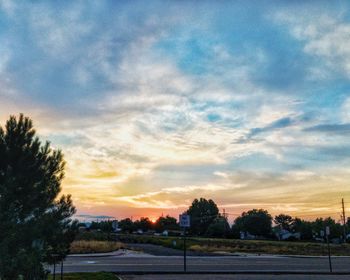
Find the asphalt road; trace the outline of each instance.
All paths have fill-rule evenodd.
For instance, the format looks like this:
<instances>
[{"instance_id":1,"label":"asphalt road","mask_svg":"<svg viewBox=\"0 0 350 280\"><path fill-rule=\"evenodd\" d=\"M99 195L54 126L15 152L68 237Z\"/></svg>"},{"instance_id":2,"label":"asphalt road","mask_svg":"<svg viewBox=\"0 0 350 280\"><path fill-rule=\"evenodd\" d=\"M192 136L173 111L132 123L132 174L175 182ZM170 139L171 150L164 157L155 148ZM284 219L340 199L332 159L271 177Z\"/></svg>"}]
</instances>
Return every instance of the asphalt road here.
<instances>
[{"instance_id":1,"label":"asphalt road","mask_svg":"<svg viewBox=\"0 0 350 280\"><path fill-rule=\"evenodd\" d=\"M328 258L324 257L290 257L256 256L241 257L233 256L222 257L214 256L202 257L204 256L190 256L187 260L187 267L188 271L274 271L291 271L320 272L329 272ZM180 256L161 256L139 255L122 256L96 257L68 257L64 264L64 272L93 272L100 271L123 272L127 271L130 272L143 271L147 272L168 271L183 271L183 258ZM333 271L338 272L350 272L350 257L332 257Z\"/></svg>"}]
</instances>

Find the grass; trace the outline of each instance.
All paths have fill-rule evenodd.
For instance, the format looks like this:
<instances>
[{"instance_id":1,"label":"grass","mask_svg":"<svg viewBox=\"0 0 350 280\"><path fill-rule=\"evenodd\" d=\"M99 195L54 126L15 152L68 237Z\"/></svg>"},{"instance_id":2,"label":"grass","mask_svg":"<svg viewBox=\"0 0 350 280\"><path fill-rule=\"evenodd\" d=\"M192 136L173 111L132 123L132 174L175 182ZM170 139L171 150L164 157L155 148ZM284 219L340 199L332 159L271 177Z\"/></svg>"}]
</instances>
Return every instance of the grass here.
<instances>
[{"instance_id":1,"label":"grass","mask_svg":"<svg viewBox=\"0 0 350 280\"><path fill-rule=\"evenodd\" d=\"M93 231L87 231L85 232L81 232L76 236L76 240L90 240L107 241L115 241L115 234L113 233L109 233Z\"/></svg>"},{"instance_id":2,"label":"grass","mask_svg":"<svg viewBox=\"0 0 350 280\"><path fill-rule=\"evenodd\" d=\"M187 248L194 251L215 253L216 252L239 253L277 254L284 255L327 255L327 245L323 243L309 242L290 242L286 241L252 240L224 239L205 238L189 237L187 240ZM154 244L177 249L182 249L183 243L182 239L178 237L142 236L134 235L120 235L119 238L122 242L129 243L145 243ZM331 251L332 255L350 255L350 244L331 244ZM177 243L173 243L174 240Z\"/></svg>"},{"instance_id":3,"label":"grass","mask_svg":"<svg viewBox=\"0 0 350 280\"><path fill-rule=\"evenodd\" d=\"M125 248L124 244L120 242L110 241L86 240L75 240L71 245L71 249L70 253L72 254L93 253L100 253L111 252L120 249Z\"/></svg>"},{"instance_id":4,"label":"grass","mask_svg":"<svg viewBox=\"0 0 350 280\"><path fill-rule=\"evenodd\" d=\"M215 252L238 253L248 253L269 254L292 255L326 255L327 253L326 245L317 243L291 242L265 241L255 241L251 240L247 241L235 240L231 240L228 242L219 242L217 243L208 241L208 244L200 244L190 245L189 249L194 251L215 253ZM349 246L336 245L338 246L332 246L332 254L343 255L349 254Z\"/></svg>"},{"instance_id":5,"label":"grass","mask_svg":"<svg viewBox=\"0 0 350 280\"><path fill-rule=\"evenodd\" d=\"M97 273L72 273L64 274L63 279L66 280L116 280L121 279L112 273L103 272L99 272ZM52 275L49 275L48 279L50 280L54 279ZM57 275L56 273L56 278L57 280L60 279L60 275Z\"/></svg>"}]
</instances>

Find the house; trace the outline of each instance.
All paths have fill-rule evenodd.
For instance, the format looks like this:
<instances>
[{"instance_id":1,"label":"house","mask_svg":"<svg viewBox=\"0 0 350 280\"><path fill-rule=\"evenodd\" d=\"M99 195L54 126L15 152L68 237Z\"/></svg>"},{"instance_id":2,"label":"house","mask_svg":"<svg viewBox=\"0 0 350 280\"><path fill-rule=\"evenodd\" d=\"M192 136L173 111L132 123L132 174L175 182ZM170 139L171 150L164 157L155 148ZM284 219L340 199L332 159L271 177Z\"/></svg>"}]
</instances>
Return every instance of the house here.
<instances>
[{"instance_id":1,"label":"house","mask_svg":"<svg viewBox=\"0 0 350 280\"><path fill-rule=\"evenodd\" d=\"M275 232L275 234L279 241L280 240L300 240L301 236L301 234L299 232L293 233L287 230L283 229L280 230Z\"/></svg>"},{"instance_id":2,"label":"house","mask_svg":"<svg viewBox=\"0 0 350 280\"><path fill-rule=\"evenodd\" d=\"M248 232L240 231L240 239L245 240L252 240L257 239L257 236L253 235Z\"/></svg>"}]
</instances>

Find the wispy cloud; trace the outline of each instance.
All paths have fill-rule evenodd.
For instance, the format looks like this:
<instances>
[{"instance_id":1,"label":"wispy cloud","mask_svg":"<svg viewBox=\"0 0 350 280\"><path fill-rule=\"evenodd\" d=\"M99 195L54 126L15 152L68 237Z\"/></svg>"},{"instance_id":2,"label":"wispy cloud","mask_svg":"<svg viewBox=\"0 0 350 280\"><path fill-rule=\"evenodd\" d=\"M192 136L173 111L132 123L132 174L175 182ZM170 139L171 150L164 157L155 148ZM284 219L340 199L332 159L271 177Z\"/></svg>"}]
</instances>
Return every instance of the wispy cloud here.
<instances>
[{"instance_id":1,"label":"wispy cloud","mask_svg":"<svg viewBox=\"0 0 350 280\"><path fill-rule=\"evenodd\" d=\"M115 219L115 217L106 215L99 215L81 214L77 214L73 217L81 221L89 221L104 220L108 220Z\"/></svg>"},{"instance_id":2,"label":"wispy cloud","mask_svg":"<svg viewBox=\"0 0 350 280\"><path fill-rule=\"evenodd\" d=\"M80 211L90 214L94 211L114 215L144 209L156 211L180 209L190 204L193 197L204 196L214 198L219 204L236 210L261 204L275 211L285 206L292 211L305 211L315 206L312 198L320 199L328 193L334 200L338 194L325 186L336 184L336 189L345 194L347 172L340 168L349 166L350 145L347 138L349 129L349 57L347 33L350 25L345 15L349 9L348 5L329 7L325 4L297 4L231 3L163 3L154 1L146 5L140 2L132 3L93 2L85 3L26 3L22 5L9 1L0 1L0 118L2 123L11 114L22 112L34 118L39 135L64 151L67 167L64 190L72 193Z\"/></svg>"},{"instance_id":3,"label":"wispy cloud","mask_svg":"<svg viewBox=\"0 0 350 280\"><path fill-rule=\"evenodd\" d=\"M320 62L310 66L309 72L309 76L316 79L335 78L334 75L345 75L348 79L350 76L350 55L349 46L350 40L348 34L350 30L350 25L345 16L344 10L337 11L327 10L323 10L316 7L307 11L299 7L297 15L286 12L286 11L277 13L277 17L278 21L285 23L289 26L291 34L304 44L303 51L308 54L323 60L322 67L320 67Z\"/></svg>"},{"instance_id":4,"label":"wispy cloud","mask_svg":"<svg viewBox=\"0 0 350 280\"><path fill-rule=\"evenodd\" d=\"M346 134L350 133L350 124L348 123L344 124L321 124L311 127L305 128L304 130L308 132L322 132L332 134L334 135L339 134Z\"/></svg>"}]
</instances>

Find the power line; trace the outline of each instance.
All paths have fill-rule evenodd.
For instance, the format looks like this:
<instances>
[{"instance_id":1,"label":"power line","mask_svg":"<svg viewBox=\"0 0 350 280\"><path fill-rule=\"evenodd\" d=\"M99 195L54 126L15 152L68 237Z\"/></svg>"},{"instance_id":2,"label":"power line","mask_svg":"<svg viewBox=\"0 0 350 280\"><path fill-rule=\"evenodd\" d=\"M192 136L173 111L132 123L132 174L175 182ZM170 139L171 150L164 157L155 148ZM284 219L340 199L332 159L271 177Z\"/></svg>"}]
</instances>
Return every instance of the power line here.
<instances>
[{"instance_id":1,"label":"power line","mask_svg":"<svg viewBox=\"0 0 350 280\"><path fill-rule=\"evenodd\" d=\"M294 216L299 218L300 217L305 217L320 216L328 216L328 217L332 215L337 215L340 213L336 212L338 213L333 213L327 212L329 213L317 213L311 214L310 212L310 214L294 215Z\"/></svg>"}]
</instances>

